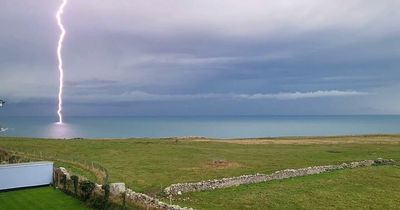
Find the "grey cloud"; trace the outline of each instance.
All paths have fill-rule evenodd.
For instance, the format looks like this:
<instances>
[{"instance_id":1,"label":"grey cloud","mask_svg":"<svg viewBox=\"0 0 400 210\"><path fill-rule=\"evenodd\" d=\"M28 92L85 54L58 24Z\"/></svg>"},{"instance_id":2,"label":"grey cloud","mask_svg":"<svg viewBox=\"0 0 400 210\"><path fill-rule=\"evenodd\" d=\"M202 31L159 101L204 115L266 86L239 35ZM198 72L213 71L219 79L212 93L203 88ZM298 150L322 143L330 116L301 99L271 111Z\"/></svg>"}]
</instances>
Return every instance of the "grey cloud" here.
<instances>
[{"instance_id":1,"label":"grey cloud","mask_svg":"<svg viewBox=\"0 0 400 210\"><path fill-rule=\"evenodd\" d=\"M65 81L65 86L70 87L83 87L87 88L94 87L103 86L114 85L119 84L119 82L114 80L106 80L95 79L91 80L75 81Z\"/></svg>"},{"instance_id":2,"label":"grey cloud","mask_svg":"<svg viewBox=\"0 0 400 210\"><path fill-rule=\"evenodd\" d=\"M300 92L286 93L268 94L264 94L242 95L235 96L241 98L246 99L270 99L289 100L302 99L311 98L332 97L337 97L358 96L362 96L370 94L366 92L352 91L348 91L330 90L326 91L318 90L319 91L307 92Z\"/></svg>"},{"instance_id":3,"label":"grey cloud","mask_svg":"<svg viewBox=\"0 0 400 210\"><path fill-rule=\"evenodd\" d=\"M149 93L142 91L133 91L125 92L121 94L111 96L103 95L98 95L76 96L70 98L70 100L74 99L75 100L84 101L92 103L96 101L112 101L117 102L140 101L174 101L197 100L210 99L217 100L221 99L226 100L226 99L257 100L292 100L313 98L336 97L363 96L370 94L366 92L353 91L349 90L350 91L329 90L325 91L317 90L319 91L307 92L286 92L266 94L262 93L250 94L239 94L229 93L225 94L219 93L195 94L157 94Z\"/></svg>"},{"instance_id":4,"label":"grey cloud","mask_svg":"<svg viewBox=\"0 0 400 210\"><path fill-rule=\"evenodd\" d=\"M190 31L200 31L204 30L225 36L254 36L277 35L286 30L297 32L295 34L331 28L335 29L358 30L373 25L372 31L383 27L387 28L396 24L395 18L388 21L387 17L399 17L396 10L399 6L399 2L395 0L378 1L364 0L330 1L308 0L299 1L293 0L271 1L258 0L242 1L223 0L219 1L208 0L192 2L188 1L172 1L153 0L149 1L82 1L71 2L71 12L77 13L81 16L89 17L94 23L93 27L100 26L112 31L116 30L128 32L140 31L144 33L170 35ZM390 30L399 30L394 27ZM113 20L106 17L114 17ZM88 27L82 24L82 28ZM381 23L378 28L377 22ZM375 30L375 34L380 32Z\"/></svg>"},{"instance_id":5,"label":"grey cloud","mask_svg":"<svg viewBox=\"0 0 400 210\"><path fill-rule=\"evenodd\" d=\"M143 55L138 57L134 57L127 61L123 62L122 66L129 67L144 65L149 64L168 65L187 65L191 66L196 65L205 65L228 64L232 64L246 62L269 61L279 60L284 59L292 57L289 52L274 52L274 53L262 55L257 55L249 56L251 55L235 56L223 56L205 57L201 57L193 55L187 54L159 54Z\"/></svg>"},{"instance_id":6,"label":"grey cloud","mask_svg":"<svg viewBox=\"0 0 400 210\"><path fill-rule=\"evenodd\" d=\"M382 111L383 107L397 107L398 102L389 96L398 93L399 87L388 88L400 80L400 44L399 12L400 4L399 0L330 0L326 1L312 0L294 0L272 1L259 0L239 1L234 0L174 1L155 0L145 1L127 1L97 0L89 1L69 0L64 15L67 34L63 53L64 57L66 84L66 103L84 103L103 100L104 106L127 98L131 101L166 101L179 108L182 100L207 100L221 98L228 99L227 107L238 101L251 101L252 106L264 106L261 101L285 101L292 99L308 98L330 109L341 106L352 112L362 105L339 100L329 103L320 101L361 96L367 105L378 97L382 102L373 104L374 110ZM55 21L55 11L61 1L45 0L3 0L0 9L0 27L4 29L0 35L0 97L23 102L44 98L53 103L56 99L58 77L55 49L59 31ZM304 100L296 100L300 113L302 108ZM386 89L378 94L365 94ZM207 113L212 108L206 108L200 113Z\"/></svg>"}]
</instances>

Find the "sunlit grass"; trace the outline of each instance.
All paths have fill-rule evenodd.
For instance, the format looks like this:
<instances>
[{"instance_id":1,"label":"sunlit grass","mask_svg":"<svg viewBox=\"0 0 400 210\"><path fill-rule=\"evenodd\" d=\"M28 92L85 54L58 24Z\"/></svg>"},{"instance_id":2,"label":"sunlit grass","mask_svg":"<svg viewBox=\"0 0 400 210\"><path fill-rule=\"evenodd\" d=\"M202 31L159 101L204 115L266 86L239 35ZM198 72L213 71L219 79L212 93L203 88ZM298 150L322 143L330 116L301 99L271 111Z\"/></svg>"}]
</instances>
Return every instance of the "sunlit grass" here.
<instances>
[{"instance_id":1,"label":"sunlit grass","mask_svg":"<svg viewBox=\"0 0 400 210\"><path fill-rule=\"evenodd\" d=\"M183 195L176 202L184 206L189 205L198 209L398 209L400 201L400 167L396 166L378 166L380 167L358 168L359 169L337 171L330 173L294 178L286 180L275 181L248 185L244 185L234 188L220 189L212 191L196 192Z\"/></svg>"},{"instance_id":2,"label":"sunlit grass","mask_svg":"<svg viewBox=\"0 0 400 210\"><path fill-rule=\"evenodd\" d=\"M0 210L43 210L47 209L68 210L80 210L89 209L80 201L70 196L66 195L62 192L54 189L50 187L42 187L38 188L22 189L12 191L0 192Z\"/></svg>"},{"instance_id":3,"label":"sunlit grass","mask_svg":"<svg viewBox=\"0 0 400 210\"><path fill-rule=\"evenodd\" d=\"M278 143L274 142L257 144L251 143L237 144L215 141L197 141L148 139L106 140L53 140L9 138L0 138L0 147L32 153L55 156L60 159L75 160L89 163L93 161L99 163L108 169L111 182L124 182L135 191L144 192L151 195L159 195L163 188L178 182L192 182L210 179L258 173L269 173L279 170L290 168L298 168L319 165L335 164L360 160L382 158L400 160L400 136L363 136L361 137L339 137L322 139L317 143L318 139L300 138L284 143ZM229 189L245 196L253 191L245 189L265 185L259 184ZM207 194L193 194L194 198L200 200L194 204L203 207L202 202L207 202ZM334 198L340 195L342 191L327 191L325 196ZM398 173L395 168L388 168L387 174ZM260 187L260 191L268 194L269 183L267 188ZM381 191L391 193L390 189L382 186ZM213 162L223 160L226 164L218 165ZM212 194L215 200L222 199L216 194ZM373 169L364 169L369 173L375 173ZM354 170L350 170L343 175L350 174ZM229 204L222 204L225 208L229 208ZM209 205L219 206L211 201ZM247 205L243 200L242 208ZM186 202L185 205L190 206L191 202ZM357 181L355 177L348 180ZM240 206L242 202L238 202L236 207ZM362 198L368 194L360 194ZM333 175L328 174L323 176L329 177ZM302 199L300 195L295 199ZM315 176L305 179L314 179ZM380 176L378 171L375 175ZM279 141L279 138L272 141Z\"/></svg>"}]
</instances>

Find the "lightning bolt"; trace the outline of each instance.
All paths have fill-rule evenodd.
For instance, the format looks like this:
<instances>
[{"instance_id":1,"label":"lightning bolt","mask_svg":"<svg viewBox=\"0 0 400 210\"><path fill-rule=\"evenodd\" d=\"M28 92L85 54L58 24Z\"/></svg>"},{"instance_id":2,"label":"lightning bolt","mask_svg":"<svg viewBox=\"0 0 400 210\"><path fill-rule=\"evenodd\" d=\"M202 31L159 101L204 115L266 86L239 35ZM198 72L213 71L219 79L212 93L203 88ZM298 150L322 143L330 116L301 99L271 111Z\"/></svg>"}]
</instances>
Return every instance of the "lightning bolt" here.
<instances>
[{"instance_id":1,"label":"lightning bolt","mask_svg":"<svg viewBox=\"0 0 400 210\"><path fill-rule=\"evenodd\" d=\"M66 6L67 2L67 0L63 0L59 8L58 9L56 16L58 26L61 32L59 37L57 49L58 66L59 74L59 83L58 104L58 108L57 112L59 119L58 125L63 123L63 117L62 113L63 109L63 95L64 77L64 73L62 55L62 50L63 42L66 32L62 22L61 17L64 11L64 7Z\"/></svg>"}]
</instances>

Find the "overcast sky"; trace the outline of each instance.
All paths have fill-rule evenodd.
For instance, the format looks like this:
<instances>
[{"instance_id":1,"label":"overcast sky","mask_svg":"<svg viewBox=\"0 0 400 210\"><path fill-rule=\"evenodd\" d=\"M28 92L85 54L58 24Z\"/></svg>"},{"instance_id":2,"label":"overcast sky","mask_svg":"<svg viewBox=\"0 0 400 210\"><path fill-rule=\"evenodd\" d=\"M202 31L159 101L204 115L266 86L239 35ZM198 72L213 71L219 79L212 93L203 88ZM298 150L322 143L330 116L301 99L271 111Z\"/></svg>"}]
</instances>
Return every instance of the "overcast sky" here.
<instances>
[{"instance_id":1,"label":"overcast sky","mask_svg":"<svg viewBox=\"0 0 400 210\"><path fill-rule=\"evenodd\" d=\"M64 12L63 21L67 31L63 53L65 69L65 115L232 115L287 114L400 114L400 0L282 0L278 1L260 0L143 0L69 0ZM62 0L0 0L0 97L9 101L1 115L55 115L58 86L56 46L60 31L56 25L55 13Z\"/></svg>"}]
</instances>

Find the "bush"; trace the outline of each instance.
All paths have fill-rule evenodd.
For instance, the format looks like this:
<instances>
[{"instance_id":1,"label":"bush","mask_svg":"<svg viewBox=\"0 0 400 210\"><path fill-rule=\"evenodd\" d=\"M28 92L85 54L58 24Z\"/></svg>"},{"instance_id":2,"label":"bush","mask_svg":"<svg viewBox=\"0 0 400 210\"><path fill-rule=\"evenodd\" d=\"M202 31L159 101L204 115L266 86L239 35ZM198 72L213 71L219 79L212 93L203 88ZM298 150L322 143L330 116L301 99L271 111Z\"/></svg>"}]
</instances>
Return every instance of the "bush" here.
<instances>
[{"instance_id":1,"label":"bush","mask_svg":"<svg viewBox=\"0 0 400 210\"><path fill-rule=\"evenodd\" d=\"M62 174L62 181L61 179L62 182L64 191L68 190L67 189L67 176L64 174Z\"/></svg>"},{"instance_id":2,"label":"bush","mask_svg":"<svg viewBox=\"0 0 400 210\"><path fill-rule=\"evenodd\" d=\"M121 196L122 196L122 207L123 205L122 209L127 209L126 206L126 192L123 192Z\"/></svg>"},{"instance_id":3,"label":"bush","mask_svg":"<svg viewBox=\"0 0 400 210\"><path fill-rule=\"evenodd\" d=\"M18 163L18 157L14 155L11 155L9 158L8 162L11 164L16 163Z\"/></svg>"},{"instance_id":4,"label":"bush","mask_svg":"<svg viewBox=\"0 0 400 210\"><path fill-rule=\"evenodd\" d=\"M95 187L95 184L92 182L88 180L85 180L80 182L80 188L82 192L82 197L84 201L88 200L90 197Z\"/></svg>"},{"instance_id":5,"label":"bush","mask_svg":"<svg viewBox=\"0 0 400 210\"><path fill-rule=\"evenodd\" d=\"M86 201L86 202L91 208L99 210L103 209L103 198L98 196L92 196L91 198Z\"/></svg>"},{"instance_id":6,"label":"bush","mask_svg":"<svg viewBox=\"0 0 400 210\"><path fill-rule=\"evenodd\" d=\"M72 182L73 180L74 191L75 195L78 195L78 189L79 177L75 175L72 175L71 178Z\"/></svg>"},{"instance_id":7,"label":"bush","mask_svg":"<svg viewBox=\"0 0 400 210\"><path fill-rule=\"evenodd\" d=\"M102 210L103 208L104 210L107 209L108 205L109 198L110 192L110 185L108 184L104 184L102 187L102 188L104 191L104 197Z\"/></svg>"}]
</instances>

